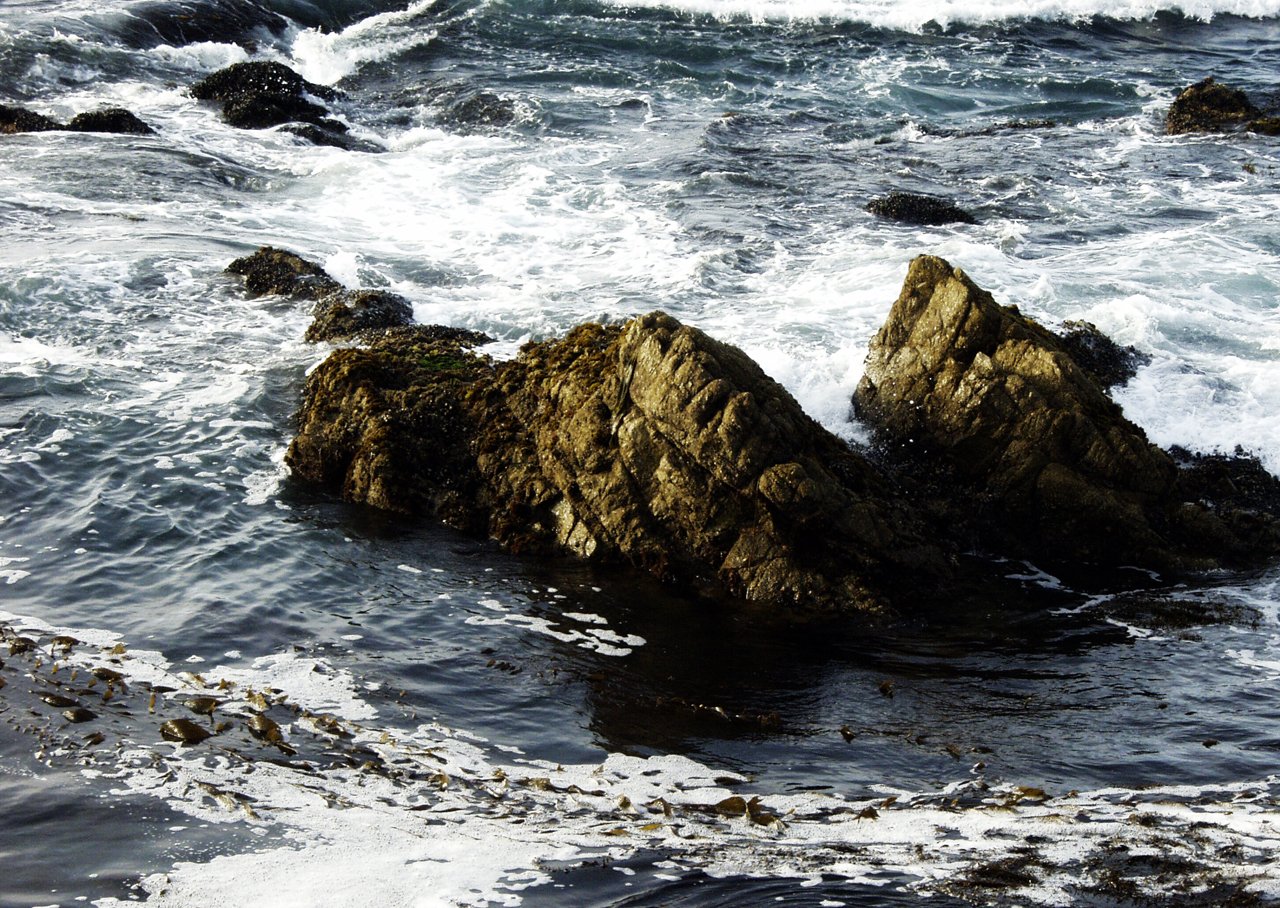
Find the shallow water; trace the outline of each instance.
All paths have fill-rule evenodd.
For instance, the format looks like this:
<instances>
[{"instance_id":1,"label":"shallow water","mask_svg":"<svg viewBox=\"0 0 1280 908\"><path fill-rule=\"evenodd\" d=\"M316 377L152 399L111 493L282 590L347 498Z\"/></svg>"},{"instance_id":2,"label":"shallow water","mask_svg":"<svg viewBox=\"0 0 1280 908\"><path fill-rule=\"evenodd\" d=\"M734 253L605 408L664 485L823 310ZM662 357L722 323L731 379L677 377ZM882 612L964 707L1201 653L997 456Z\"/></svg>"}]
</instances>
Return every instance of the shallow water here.
<instances>
[{"instance_id":1,"label":"shallow water","mask_svg":"<svg viewBox=\"0 0 1280 908\"><path fill-rule=\"evenodd\" d=\"M1012 582L989 601L875 633L850 625L790 628L616 571L514 558L482 541L347 506L289 480L281 462L304 374L328 352L301 342L309 314L291 301L247 299L224 265L265 242L315 258L348 285L388 287L412 299L418 320L485 329L510 349L588 319L618 320L659 307L747 350L829 429L859 441L848 403L866 351L914 254L937 253L1044 323L1084 318L1154 358L1116 398L1156 442L1211 452L1242 444L1280 471L1280 245L1276 140L1253 136L1164 138L1160 119L1176 90L1211 73L1273 102L1280 35L1275 4L1189 4L1172 13L1139 3L605 2L80 2L9 2L0 16L0 99L62 118L108 103L127 106L158 130L154 137L30 133L0 140L0 617L39 646L0 657L0 905L141 899L163 904L765 904L1130 904L1129 880L1181 903L1220 904L1237 890L1280 899L1274 858L1280 620L1277 570L1136 594L1084 595L1026 564L1002 565ZM249 58L280 60L346 94L332 106L378 154L311 147L280 131L234 131L184 90L204 73ZM980 218L975 227L913 228L877 222L862 206L890 188L944 194ZM190 749L162 740L157 729L209 684L234 728ZM481 90L513 101L512 125L466 131L440 124L450 101ZM250 690L268 695L295 755L249 736ZM58 689L100 714L74 725L37 695ZM715 806L736 795L761 798L754 815ZM334 716L350 737L334 737L303 713ZM86 682L94 666L123 673L125 683ZM1146 856L1160 849L1186 862L1173 870ZM64 631L84 642L65 652L51 640Z\"/></svg>"}]
</instances>

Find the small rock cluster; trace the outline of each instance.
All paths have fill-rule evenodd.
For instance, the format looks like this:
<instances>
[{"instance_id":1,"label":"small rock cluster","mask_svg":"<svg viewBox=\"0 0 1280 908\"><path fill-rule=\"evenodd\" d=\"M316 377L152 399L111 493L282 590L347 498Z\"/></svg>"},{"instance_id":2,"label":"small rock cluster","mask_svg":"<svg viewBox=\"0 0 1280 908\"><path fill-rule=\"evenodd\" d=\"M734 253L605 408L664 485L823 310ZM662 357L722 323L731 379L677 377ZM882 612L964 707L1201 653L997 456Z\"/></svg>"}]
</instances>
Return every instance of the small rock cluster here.
<instances>
[{"instance_id":1,"label":"small rock cluster","mask_svg":"<svg viewBox=\"0 0 1280 908\"><path fill-rule=\"evenodd\" d=\"M154 130L125 108L110 108L82 113L74 117L66 124L59 123L45 116L22 107L0 104L0 134L13 134L27 132L70 131L93 133L110 133L144 135L154 134Z\"/></svg>"}]
</instances>

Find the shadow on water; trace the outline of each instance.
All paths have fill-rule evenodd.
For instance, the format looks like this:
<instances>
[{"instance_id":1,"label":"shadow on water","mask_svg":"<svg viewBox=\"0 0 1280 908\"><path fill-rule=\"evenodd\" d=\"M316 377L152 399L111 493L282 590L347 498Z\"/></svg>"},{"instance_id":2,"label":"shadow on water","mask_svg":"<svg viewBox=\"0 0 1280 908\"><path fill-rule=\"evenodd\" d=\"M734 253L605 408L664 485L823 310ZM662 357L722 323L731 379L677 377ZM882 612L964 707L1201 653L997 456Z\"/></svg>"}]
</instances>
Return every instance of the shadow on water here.
<instances>
[{"instance_id":1,"label":"shadow on water","mask_svg":"<svg viewBox=\"0 0 1280 908\"><path fill-rule=\"evenodd\" d=\"M1222 669L1229 648L1267 637L1257 612L1208 587L1196 596L1181 588L1090 597L1047 587L1045 577L1021 565L993 564L991 570L1017 578L992 585L991 594L922 607L916 618L876 628L856 619L789 621L737 602L700 599L626 570L505 555L487 543L358 509L327 512L356 543L363 569L395 574L394 564L418 564L450 581L449 612L410 585L377 594L379 604L358 617L367 646L417 711L500 740L516 740L532 756L566 762L598 759L593 749L643 756L674 752L743 773L765 788L862 790L877 784L927 789L975 775L1062 790L1112 784L1140 785L1266 774L1274 755L1265 704L1231 719L1252 684L1251 675ZM621 650L583 645L594 626ZM500 600L505 611L496 617L482 603Z\"/></svg>"}]
</instances>

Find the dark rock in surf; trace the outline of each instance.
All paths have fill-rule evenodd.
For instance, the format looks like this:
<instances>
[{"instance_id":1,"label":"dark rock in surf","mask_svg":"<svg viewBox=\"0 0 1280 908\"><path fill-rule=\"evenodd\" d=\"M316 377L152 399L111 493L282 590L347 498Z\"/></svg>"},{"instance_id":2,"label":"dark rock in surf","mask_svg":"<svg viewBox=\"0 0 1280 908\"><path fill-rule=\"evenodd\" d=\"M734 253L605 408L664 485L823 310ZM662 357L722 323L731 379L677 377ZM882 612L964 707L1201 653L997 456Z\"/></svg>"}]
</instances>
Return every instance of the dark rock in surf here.
<instances>
[{"instance_id":1,"label":"dark rock in surf","mask_svg":"<svg viewBox=\"0 0 1280 908\"><path fill-rule=\"evenodd\" d=\"M347 339L367 332L412 325L412 305L400 295L380 290L348 290L326 273L321 266L291 252L270 247L262 247L252 254L233 261L225 271L244 277L245 287L253 297L270 294L315 301L314 318L305 335L306 340L313 342Z\"/></svg>"},{"instance_id":2,"label":"dark rock in surf","mask_svg":"<svg viewBox=\"0 0 1280 908\"><path fill-rule=\"evenodd\" d=\"M226 272L243 277L246 288L252 296L274 294L301 299L316 300L343 291L342 285L331 277L318 265L290 252L270 247L262 247L252 254L235 260L226 268Z\"/></svg>"},{"instance_id":3,"label":"dark rock in surf","mask_svg":"<svg viewBox=\"0 0 1280 908\"><path fill-rule=\"evenodd\" d=\"M461 131L468 131L481 128L498 128L511 125L516 120L516 112L514 102L487 91L478 91L465 94L450 102L437 119L441 124Z\"/></svg>"},{"instance_id":4,"label":"dark rock in surf","mask_svg":"<svg viewBox=\"0 0 1280 908\"><path fill-rule=\"evenodd\" d=\"M52 119L22 107L0 104L0 134L13 134L27 132L38 132L58 130L65 128Z\"/></svg>"},{"instance_id":5,"label":"dark rock in surf","mask_svg":"<svg viewBox=\"0 0 1280 908\"><path fill-rule=\"evenodd\" d=\"M668 581L794 609L886 612L889 590L906 583L922 592L950 575L950 562L878 469L818 425L745 354L659 312L617 326L581 325L561 339L528 345L514 361L495 363L472 352L470 339L435 338L416 328L392 330L361 349L340 349L311 374L288 462L297 476L341 489L343 497L396 511L431 516L472 532L484 532L515 552L567 554L631 564Z\"/></svg>"},{"instance_id":6,"label":"dark rock in surf","mask_svg":"<svg viewBox=\"0 0 1280 908\"><path fill-rule=\"evenodd\" d=\"M951 202L931 196L902 192L892 192L867 204L866 210L876 216L897 222L921 226L937 226L955 223L976 224L976 218Z\"/></svg>"},{"instance_id":7,"label":"dark rock in surf","mask_svg":"<svg viewBox=\"0 0 1280 908\"><path fill-rule=\"evenodd\" d=\"M142 135L153 135L155 130L131 112L123 108L108 108L96 111L82 113L74 117L66 126L67 130L92 133L108 133Z\"/></svg>"},{"instance_id":8,"label":"dark rock in surf","mask_svg":"<svg viewBox=\"0 0 1280 908\"><path fill-rule=\"evenodd\" d=\"M337 129L324 128L312 123L292 123L282 126L281 130L292 134L313 145L334 147L349 151L378 152L385 150L374 143L352 137L348 132L344 124L333 121Z\"/></svg>"},{"instance_id":9,"label":"dark rock in surf","mask_svg":"<svg viewBox=\"0 0 1280 908\"><path fill-rule=\"evenodd\" d=\"M1127 383L1137 372L1139 367L1150 364L1151 356L1130 345L1122 346L1104 334L1093 323L1081 321L1067 321L1056 336L1063 348L1081 368L1098 382L1104 390Z\"/></svg>"},{"instance_id":10,"label":"dark rock in surf","mask_svg":"<svg viewBox=\"0 0 1280 908\"><path fill-rule=\"evenodd\" d=\"M1272 136L1280 136L1280 117L1272 116L1258 118L1250 122L1246 127L1247 131L1261 135Z\"/></svg>"},{"instance_id":11,"label":"dark rock in surf","mask_svg":"<svg viewBox=\"0 0 1280 908\"><path fill-rule=\"evenodd\" d=\"M112 23L112 31L130 46L138 48L149 48L164 44L182 46L201 42L234 43L250 48L258 41L271 35L279 35L295 24L279 13L267 8L268 4L253 3L242 0L202 0L198 3L187 1L178 6L169 0L143 0L129 4L128 13ZM295 15L301 8L295 6Z\"/></svg>"},{"instance_id":12,"label":"dark rock in surf","mask_svg":"<svg viewBox=\"0 0 1280 908\"><path fill-rule=\"evenodd\" d=\"M310 342L329 341L353 337L370 330L407 326L413 322L413 309L408 301L396 294L379 290L347 290L324 297L316 305L313 322L306 331L305 339Z\"/></svg>"},{"instance_id":13,"label":"dark rock in surf","mask_svg":"<svg viewBox=\"0 0 1280 908\"><path fill-rule=\"evenodd\" d=\"M1176 135L1189 133L1222 132L1241 128L1261 115L1261 111L1251 102L1243 91L1217 82L1212 76L1183 90L1174 101L1166 115L1165 128L1168 135Z\"/></svg>"},{"instance_id":14,"label":"dark rock in surf","mask_svg":"<svg viewBox=\"0 0 1280 908\"><path fill-rule=\"evenodd\" d=\"M259 61L236 64L214 73L192 86L191 93L196 99L222 102L224 121L237 128L260 129L293 122L308 123L332 133L346 132L345 125L329 117L326 106L311 99L332 100L338 96L333 89L310 82L288 67L280 63Z\"/></svg>"},{"instance_id":15,"label":"dark rock in surf","mask_svg":"<svg viewBox=\"0 0 1280 908\"><path fill-rule=\"evenodd\" d=\"M953 512L970 523L990 547L1050 564L1128 565L1174 573L1258 562L1280 553L1280 527L1275 514L1264 515L1226 500L1202 500L1183 480L1174 459L1154 446L1105 394L1102 383L1078 364L1061 340L1011 307L1001 307L962 272L939 258L922 255L912 263L902 291L884 326L873 340L855 400L859 412L891 444L911 458L941 466L954 480Z\"/></svg>"}]
</instances>

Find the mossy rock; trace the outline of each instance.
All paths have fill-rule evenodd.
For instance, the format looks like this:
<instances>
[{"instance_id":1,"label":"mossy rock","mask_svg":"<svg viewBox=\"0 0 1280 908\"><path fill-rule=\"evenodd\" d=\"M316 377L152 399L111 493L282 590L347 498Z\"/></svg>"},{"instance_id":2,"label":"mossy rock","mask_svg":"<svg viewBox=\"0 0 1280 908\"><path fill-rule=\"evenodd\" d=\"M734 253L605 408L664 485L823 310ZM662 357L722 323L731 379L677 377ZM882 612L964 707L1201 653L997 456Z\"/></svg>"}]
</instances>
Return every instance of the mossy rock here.
<instances>
[{"instance_id":1,"label":"mossy rock","mask_svg":"<svg viewBox=\"0 0 1280 908\"><path fill-rule=\"evenodd\" d=\"M1260 116L1261 112L1252 103L1243 91L1218 82L1213 77L1209 77L1181 91L1167 112L1165 124L1166 134L1173 135L1190 133L1221 132L1239 128Z\"/></svg>"}]
</instances>

